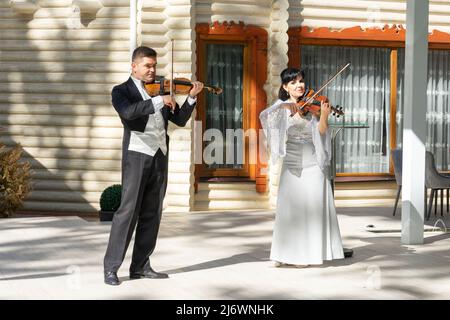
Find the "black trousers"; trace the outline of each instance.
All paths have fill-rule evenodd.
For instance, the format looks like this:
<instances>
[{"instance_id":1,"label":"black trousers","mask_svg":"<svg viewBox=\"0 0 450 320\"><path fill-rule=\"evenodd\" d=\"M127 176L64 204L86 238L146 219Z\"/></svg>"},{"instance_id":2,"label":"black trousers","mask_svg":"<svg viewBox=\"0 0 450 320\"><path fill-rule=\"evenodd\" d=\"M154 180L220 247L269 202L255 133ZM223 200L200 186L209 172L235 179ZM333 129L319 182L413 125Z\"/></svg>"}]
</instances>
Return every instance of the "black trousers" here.
<instances>
[{"instance_id":1,"label":"black trousers","mask_svg":"<svg viewBox=\"0 0 450 320\"><path fill-rule=\"evenodd\" d=\"M104 270L117 272L123 261L135 228L136 232L130 271L134 272L143 270L149 263L149 258L155 247L161 219L163 201L167 187L168 155L164 155L160 149L153 157L139 152L129 151L125 160L122 173L122 194L121 203L113 218L109 241L104 260Z\"/></svg>"}]
</instances>

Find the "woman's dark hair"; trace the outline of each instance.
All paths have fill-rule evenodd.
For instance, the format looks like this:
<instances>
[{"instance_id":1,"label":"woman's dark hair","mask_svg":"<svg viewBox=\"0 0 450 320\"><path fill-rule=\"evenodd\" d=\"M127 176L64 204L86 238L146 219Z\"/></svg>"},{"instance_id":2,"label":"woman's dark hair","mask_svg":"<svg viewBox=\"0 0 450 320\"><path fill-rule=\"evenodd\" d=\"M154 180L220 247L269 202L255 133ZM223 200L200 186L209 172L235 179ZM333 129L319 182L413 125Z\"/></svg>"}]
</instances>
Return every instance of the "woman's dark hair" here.
<instances>
[{"instance_id":1,"label":"woman's dark hair","mask_svg":"<svg viewBox=\"0 0 450 320\"><path fill-rule=\"evenodd\" d=\"M287 68L282 71L280 76L281 78L282 85L281 85L279 90L278 97L279 99L284 101L289 99L289 93L282 86L294 80L298 77L301 77L303 80L305 77L305 73L303 70L295 68Z\"/></svg>"}]
</instances>

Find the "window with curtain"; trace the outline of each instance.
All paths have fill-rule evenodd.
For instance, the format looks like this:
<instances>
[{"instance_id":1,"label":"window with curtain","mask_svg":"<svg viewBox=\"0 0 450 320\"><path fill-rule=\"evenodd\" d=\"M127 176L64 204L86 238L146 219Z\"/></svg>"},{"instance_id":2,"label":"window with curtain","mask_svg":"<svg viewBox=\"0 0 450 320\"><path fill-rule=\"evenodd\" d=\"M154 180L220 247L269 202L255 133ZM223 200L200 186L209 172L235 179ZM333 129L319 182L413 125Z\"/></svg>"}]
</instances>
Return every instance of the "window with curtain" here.
<instances>
[{"instance_id":1,"label":"window with curtain","mask_svg":"<svg viewBox=\"0 0 450 320\"><path fill-rule=\"evenodd\" d=\"M207 168L226 168L239 169L243 167L244 160L243 137L238 136L227 140L227 129L233 129L233 131L243 128L243 58L244 46L237 44L207 44L207 79L206 83L223 88L223 93L219 95L215 95L210 93L206 93L206 124L205 129L215 129L220 131L223 138L223 163L217 163L207 164ZM214 143L214 139L209 143ZM232 159L229 158L231 153Z\"/></svg>"},{"instance_id":2,"label":"window with curtain","mask_svg":"<svg viewBox=\"0 0 450 320\"><path fill-rule=\"evenodd\" d=\"M449 160L450 154L450 135L449 131L450 121L449 109L450 71L450 51L440 50L429 50L428 57L427 92L427 107L426 118L427 126L426 149L434 154L437 168L439 170L450 170ZM396 116L397 128L397 146L401 148L402 144L403 115L406 107L404 103L404 81L405 49L398 49L398 73L397 112Z\"/></svg>"},{"instance_id":3,"label":"window with curtain","mask_svg":"<svg viewBox=\"0 0 450 320\"><path fill-rule=\"evenodd\" d=\"M332 105L343 107L345 117L337 119L330 115L330 122L353 124L367 124L370 128L362 129L353 129L349 128L341 130L336 140L336 173L389 173L389 143L390 77L390 49L386 48L348 47L302 45L300 49L301 55L301 66L306 74L305 80L307 87L317 90L320 86L348 62L352 63L349 69L335 79L320 95L327 95Z\"/></svg>"}]
</instances>

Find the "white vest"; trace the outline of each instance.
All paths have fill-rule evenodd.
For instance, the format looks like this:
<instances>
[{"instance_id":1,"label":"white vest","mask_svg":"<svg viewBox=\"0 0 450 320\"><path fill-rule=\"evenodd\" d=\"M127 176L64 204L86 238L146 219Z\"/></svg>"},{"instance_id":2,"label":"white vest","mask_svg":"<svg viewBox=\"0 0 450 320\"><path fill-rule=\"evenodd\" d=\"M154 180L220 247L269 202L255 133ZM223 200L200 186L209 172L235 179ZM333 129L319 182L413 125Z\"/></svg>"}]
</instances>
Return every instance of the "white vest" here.
<instances>
[{"instance_id":1,"label":"white vest","mask_svg":"<svg viewBox=\"0 0 450 320\"><path fill-rule=\"evenodd\" d=\"M128 150L132 151L140 152L153 157L160 148L164 155L167 155L166 132L164 125L164 119L160 110L162 109L164 105L162 97L158 96L151 98L146 91L143 85L143 82L131 76L134 83L142 96L143 100L151 99L156 113L150 114L144 132L136 131L131 131L130 140Z\"/></svg>"}]
</instances>

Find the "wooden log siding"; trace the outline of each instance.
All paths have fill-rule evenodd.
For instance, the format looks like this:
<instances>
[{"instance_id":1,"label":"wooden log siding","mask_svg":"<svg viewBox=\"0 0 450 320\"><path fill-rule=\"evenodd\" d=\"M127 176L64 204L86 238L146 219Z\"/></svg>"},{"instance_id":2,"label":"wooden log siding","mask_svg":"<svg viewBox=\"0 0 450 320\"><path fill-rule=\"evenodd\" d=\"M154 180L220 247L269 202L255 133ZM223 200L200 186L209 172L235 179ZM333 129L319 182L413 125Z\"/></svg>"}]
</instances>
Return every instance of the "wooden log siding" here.
<instances>
[{"instance_id":1,"label":"wooden log siding","mask_svg":"<svg viewBox=\"0 0 450 320\"><path fill-rule=\"evenodd\" d=\"M9 7L9 0L0 0L0 39L1 43L0 64L0 125L7 130L2 132L0 140L8 145L21 143L25 151L25 159L32 163L34 189L25 202L24 211L95 212L99 207L98 200L103 189L111 184L120 183L120 170L122 127L120 121L111 105L110 93L113 86L127 79L129 67L129 0L101 0L103 5L94 18L80 17L73 13L72 0L38 1L39 8L32 17L18 15Z\"/></svg>"},{"instance_id":2,"label":"wooden log siding","mask_svg":"<svg viewBox=\"0 0 450 320\"><path fill-rule=\"evenodd\" d=\"M79 17L73 9L71 0L52 1L40 0L38 9L32 17L19 16L9 7L9 0L0 0L0 23L2 47L0 70L0 125L8 128L1 137L7 144L22 143L29 160L33 163L35 188L25 203L25 210L93 212L98 209L98 199L102 190L111 184L120 182L120 154L122 131L121 125L110 103L110 90L116 84L127 79L129 67L129 0L100 0L103 6L94 17ZM288 6L287 0L249 0L232 3L225 1L195 0L141 1L142 8L138 8L138 43L152 47L158 52L158 74L169 76L170 70L170 39L175 39L174 68L176 76L192 78L196 70L195 43L195 24L203 22L241 21L267 29L269 36L266 93L270 103L274 100L278 84L276 79L286 63L286 37L278 37L285 32ZM185 128L169 127L171 142L169 164L169 183L165 206L166 210L189 211L193 206L193 187L194 177L192 120Z\"/></svg>"},{"instance_id":3,"label":"wooden log siding","mask_svg":"<svg viewBox=\"0 0 450 320\"><path fill-rule=\"evenodd\" d=\"M384 25L401 24L406 25L406 0L394 0L384 1L348 0L344 1L322 0L289 0L290 4L289 9L289 27L307 26L312 28L327 27L334 29L339 29L360 26L364 28L373 27L383 27ZM429 32L435 29L445 32L450 32L450 1L446 0L432 0L429 5Z\"/></svg>"},{"instance_id":4,"label":"wooden log siding","mask_svg":"<svg viewBox=\"0 0 450 320\"><path fill-rule=\"evenodd\" d=\"M253 25L268 29L270 28L271 20L272 0L241 0L237 2L235 1L231 2L226 0L219 1L209 0L196 0L195 3L196 23L207 23L218 22L220 23L233 21L237 23L241 21L248 25Z\"/></svg>"}]
</instances>

